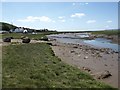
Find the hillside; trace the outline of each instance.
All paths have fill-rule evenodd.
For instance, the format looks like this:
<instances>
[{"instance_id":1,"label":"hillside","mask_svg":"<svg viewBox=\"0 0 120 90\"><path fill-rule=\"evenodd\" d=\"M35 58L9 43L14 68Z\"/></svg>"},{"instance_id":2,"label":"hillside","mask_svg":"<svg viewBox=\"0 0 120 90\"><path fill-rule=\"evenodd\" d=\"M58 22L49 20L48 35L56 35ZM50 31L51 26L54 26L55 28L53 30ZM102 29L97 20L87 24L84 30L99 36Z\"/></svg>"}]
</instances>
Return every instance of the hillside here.
<instances>
[{"instance_id":1,"label":"hillside","mask_svg":"<svg viewBox=\"0 0 120 90\"><path fill-rule=\"evenodd\" d=\"M0 30L3 30L8 31L13 28L16 28L18 26L14 26L14 25L2 22L0 22Z\"/></svg>"}]
</instances>

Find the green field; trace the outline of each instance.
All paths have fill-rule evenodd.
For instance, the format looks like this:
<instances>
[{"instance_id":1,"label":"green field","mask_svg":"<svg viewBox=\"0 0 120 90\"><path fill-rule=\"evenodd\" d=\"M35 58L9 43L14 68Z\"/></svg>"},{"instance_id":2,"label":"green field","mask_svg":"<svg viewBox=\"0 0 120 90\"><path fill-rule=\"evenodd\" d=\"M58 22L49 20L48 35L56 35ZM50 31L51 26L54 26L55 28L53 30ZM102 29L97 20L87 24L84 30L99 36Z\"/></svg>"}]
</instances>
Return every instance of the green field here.
<instances>
[{"instance_id":1,"label":"green field","mask_svg":"<svg viewBox=\"0 0 120 90\"><path fill-rule=\"evenodd\" d=\"M43 34L35 34L37 35L33 34L29 34L17 33L5 33L7 34L2 34L2 38L11 37L13 37L15 39L20 39L22 37L20 36L25 36L30 38L31 39L40 39L41 37L45 37L45 35Z\"/></svg>"},{"instance_id":2,"label":"green field","mask_svg":"<svg viewBox=\"0 0 120 90\"><path fill-rule=\"evenodd\" d=\"M12 33L0 34L1 37L2 35L2 38L11 37L13 37L15 39L20 39L22 37L20 36L25 36L30 38L31 39L41 39L41 37L47 37L44 35L55 34L58 32L42 32L37 34L32 34L28 33L30 34L17 33Z\"/></svg>"},{"instance_id":3,"label":"green field","mask_svg":"<svg viewBox=\"0 0 120 90\"><path fill-rule=\"evenodd\" d=\"M92 34L99 34L112 35L120 35L120 30L105 30L103 31L93 31Z\"/></svg>"},{"instance_id":4,"label":"green field","mask_svg":"<svg viewBox=\"0 0 120 90\"><path fill-rule=\"evenodd\" d=\"M45 44L46 43L43 43L39 44L30 44L14 45L4 46L3 49L3 55L2 53L3 59L2 61L3 69L2 73L3 77L3 83L2 81L3 88L49 88L62 88L71 88L77 87L82 88L111 88L111 87L103 83L101 83L95 80L88 74L84 72L83 72L76 68L68 65L62 62L58 57L54 56L54 54L52 50L49 45Z\"/></svg>"}]
</instances>

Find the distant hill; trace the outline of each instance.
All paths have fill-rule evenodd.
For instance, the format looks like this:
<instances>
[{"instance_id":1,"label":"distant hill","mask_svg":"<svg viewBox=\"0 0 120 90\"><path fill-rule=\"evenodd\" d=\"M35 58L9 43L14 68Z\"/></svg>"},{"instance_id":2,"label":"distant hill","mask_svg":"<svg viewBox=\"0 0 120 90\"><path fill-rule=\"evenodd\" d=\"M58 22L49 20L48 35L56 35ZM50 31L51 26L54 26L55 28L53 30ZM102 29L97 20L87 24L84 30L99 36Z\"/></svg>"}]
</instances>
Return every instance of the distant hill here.
<instances>
[{"instance_id":1,"label":"distant hill","mask_svg":"<svg viewBox=\"0 0 120 90\"><path fill-rule=\"evenodd\" d=\"M8 23L0 22L0 30L9 31L9 30L17 27L18 26L13 25Z\"/></svg>"}]
</instances>

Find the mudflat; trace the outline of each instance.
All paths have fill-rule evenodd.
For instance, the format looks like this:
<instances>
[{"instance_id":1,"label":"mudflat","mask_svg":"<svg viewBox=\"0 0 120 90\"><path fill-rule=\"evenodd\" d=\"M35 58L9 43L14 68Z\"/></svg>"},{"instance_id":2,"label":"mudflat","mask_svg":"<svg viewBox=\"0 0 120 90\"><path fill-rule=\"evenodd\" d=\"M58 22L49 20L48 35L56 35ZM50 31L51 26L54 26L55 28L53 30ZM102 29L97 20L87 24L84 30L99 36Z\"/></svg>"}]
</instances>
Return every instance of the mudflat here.
<instances>
[{"instance_id":1,"label":"mudflat","mask_svg":"<svg viewBox=\"0 0 120 90\"><path fill-rule=\"evenodd\" d=\"M119 81L118 78L118 72L119 72L118 69L118 63L120 63L120 61L118 59L118 52L115 52L109 49L102 48L98 48L91 46L83 44L82 43L78 45L79 44L69 44L63 43L56 41L51 41L52 45L53 46L51 46L56 56L58 56L63 61L66 63L70 64L71 65L77 67L81 70L85 71L91 74L94 78L98 80L106 83L112 86L117 88L119 84L118 81ZM108 72L107 73L107 74L104 73ZM107 76L104 76L105 75Z\"/></svg>"}]
</instances>

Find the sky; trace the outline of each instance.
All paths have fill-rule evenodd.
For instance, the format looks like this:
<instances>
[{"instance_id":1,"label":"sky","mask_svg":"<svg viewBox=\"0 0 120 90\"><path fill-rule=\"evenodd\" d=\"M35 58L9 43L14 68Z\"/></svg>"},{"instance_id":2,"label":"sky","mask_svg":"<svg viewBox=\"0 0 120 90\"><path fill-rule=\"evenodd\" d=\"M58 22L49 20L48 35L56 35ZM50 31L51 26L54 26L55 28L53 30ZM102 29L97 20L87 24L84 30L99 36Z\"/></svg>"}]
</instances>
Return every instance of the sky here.
<instances>
[{"instance_id":1,"label":"sky","mask_svg":"<svg viewBox=\"0 0 120 90\"><path fill-rule=\"evenodd\" d=\"M85 30L89 31L90 30L117 29L118 27L118 3L116 2L3 2L2 5L2 21L13 24L20 27L25 27L35 29L41 29L45 28L50 30L65 31L81 31Z\"/></svg>"}]
</instances>

